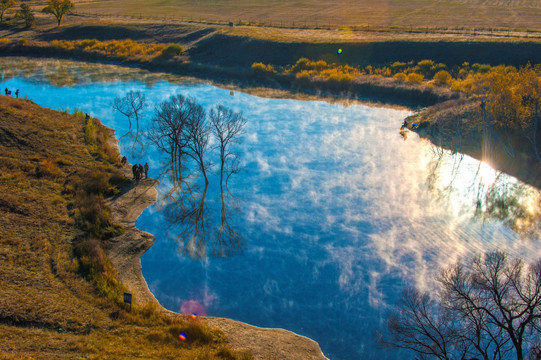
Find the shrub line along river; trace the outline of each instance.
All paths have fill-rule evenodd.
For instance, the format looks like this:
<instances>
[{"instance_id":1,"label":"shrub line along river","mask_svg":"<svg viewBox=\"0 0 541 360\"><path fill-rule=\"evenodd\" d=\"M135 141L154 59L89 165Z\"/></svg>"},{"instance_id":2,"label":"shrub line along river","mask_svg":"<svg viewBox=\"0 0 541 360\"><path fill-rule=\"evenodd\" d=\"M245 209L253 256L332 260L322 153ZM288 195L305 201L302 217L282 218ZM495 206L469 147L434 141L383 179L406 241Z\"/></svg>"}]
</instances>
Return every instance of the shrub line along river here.
<instances>
[{"instance_id":1,"label":"shrub line along river","mask_svg":"<svg viewBox=\"0 0 541 360\"><path fill-rule=\"evenodd\" d=\"M135 226L156 236L155 245L141 257L144 278L158 300L168 309L232 318L258 326L284 328L316 340L328 358L335 360L372 359L395 359L406 355L377 347L372 334L385 328L385 316L406 286L414 285L426 290L434 289L433 280L440 267L485 251L502 250L531 261L541 256L538 234L539 192L465 155L447 153L410 132L403 136L397 131L409 111L355 104L332 104L328 102L262 98L218 88L208 84L182 80L125 68L56 61L4 59L0 66L3 88L20 89L20 94L43 106L55 109L81 109L116 130L122 152L130 162L150 165L149 175L162 180L158 188L162 200L144 211ZM241 155L242 171L231 177L225 203L227 226L239 235L238 241L219 241L218 230L223 223L219 179L214 166L203 208L201 204L202 186L193 168L191 182L199 186L188 199L180 192L166 200L162 196L170 192L171 182L164 174L165 155L152 146L132 147L133 138L125 135L128 125L126 119L112 108L113 99L131 90L142 91L149 101L141 123L142 130L148 128L156 105L176 94L195 98L206 110L219 103L243 114L247 121L242 141L235 150ZM172 200L200 210L201 216L173 216ZM495 197L507 199L508 213L494 214ZM217 158L214 152L208 159L216 165ZM225 256L216 256L215 249L222 249Z\"/></svg>"}]
</instances>

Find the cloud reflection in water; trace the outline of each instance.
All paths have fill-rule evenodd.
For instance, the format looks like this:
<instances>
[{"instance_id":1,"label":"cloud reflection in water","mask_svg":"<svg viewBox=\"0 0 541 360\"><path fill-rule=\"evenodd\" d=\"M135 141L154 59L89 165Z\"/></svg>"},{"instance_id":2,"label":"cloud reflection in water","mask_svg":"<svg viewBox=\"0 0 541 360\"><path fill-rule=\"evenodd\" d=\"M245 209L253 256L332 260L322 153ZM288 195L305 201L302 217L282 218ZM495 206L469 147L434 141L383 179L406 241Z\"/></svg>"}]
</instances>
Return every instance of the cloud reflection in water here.
<instances>
[{"instance_id":1,"label":"cloud reflection in water","mask_svg":"<svg viewBox=\"0 0 541 360\"><path fill-rule=\"evenodd\" d=\"M122 119L109 110L112 99L130 90L143 90L154 105L176 93L197 98L206 108L219 103L242 112L248 121L242 149L245 168L231 183L231 192L240 199L241 214L228 220L246 239L244 254L231 257L194 260L176 254L176 242L170 239L179 233L164 226L163 214L155 207L147 209L137 222L137 226L156 235L156 245L142 257L144 276L158 299L168 308L178 311L184 301L197 301L204 306L208 314L236 318L256 325L286 328L316 339L331 359L393 359L397 356L374 348L371 333L383 324L383 315L403 286L413 283L429 290L438 268L461 257L488 250L499 249L530 259L541 257L541 245L529 235L539 231L539 194L505 176L496 176L498 188L488 186L493 180L485 175L482 183L474 178L480 163L466 156L459 158L436 149L410 132L405 142L397 130L408 112L382 108L259 98L240 93L230 96L229 91L202 84L183 84L126 82L92 83L65 89L10 78L5 86L22 89L36 102L52 108L79 108L101 118L105 124L116 128L118 134L124 133ZM153 176L159 173L160 155L147 148L147 153L130 161L141 163L149 162ZM523 238L511 230L522 230Z\"/></svg>"}]
</instances>

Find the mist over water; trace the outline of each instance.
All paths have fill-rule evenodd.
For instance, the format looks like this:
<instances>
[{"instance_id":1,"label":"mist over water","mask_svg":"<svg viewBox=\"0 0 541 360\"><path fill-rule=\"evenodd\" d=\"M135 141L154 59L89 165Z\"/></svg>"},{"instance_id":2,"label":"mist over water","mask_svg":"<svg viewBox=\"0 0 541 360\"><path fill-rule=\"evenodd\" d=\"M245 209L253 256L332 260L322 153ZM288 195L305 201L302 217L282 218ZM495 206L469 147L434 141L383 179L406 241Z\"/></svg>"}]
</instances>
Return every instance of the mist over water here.
<instances>
[{"instance_id":1,"label":"mist over water","mask_svg":"<svg viewBox=\"0 0 541 360\"><path fill-rule=\"evenodd\" d=\"M541 257L541 245L537 239L539 192L469 157L440 150L410 131L405 140L397 131L409 111L352 104L348 106L324 102L261 98L194 82L139 81L125 76L122 81L104 78L102 70L100 80L72 82L66 86L57 86L22 75L3 79L2 88L21 89L21 94L43 106L55 109L79 109L101 119L104 124L114 128L118 138L126 133L128 124L121 114L112 110L112 100L130 90L143 90L149 102L141 127L148 127L155 105L175 94L193 97L208 110L213 105L221 104L243 113L247 121L242 143L237 147L244 169L230 178L227 202L229 226L239 233L243 241L223 257L214 256L212 250L220 213L218 176L214 167L205 201L206 211L205 256L193 259L186 251L179 251L178 235L186 224L171 221L164 209L167 204L160 201L143 212L135 226L156 235L156 243L142 258L143 275L155 296L168 310L200 309L210 316L228 317L259 326L285 328L316 340L328 358L342 360L365 359L395 359L405 355L376 347L373 333L385 330L385 316L405 286L414 285L428 291L434 288L434 279L439 269L460 259L486 251L501 250L532 260ZM150 163L150 177L161 177L160 194L166 194L172 185L161 169L167 157L149 145L142 150L132 150L129 136L120 140L121 151L131 163Z\"/></svg>"}]
</instances>

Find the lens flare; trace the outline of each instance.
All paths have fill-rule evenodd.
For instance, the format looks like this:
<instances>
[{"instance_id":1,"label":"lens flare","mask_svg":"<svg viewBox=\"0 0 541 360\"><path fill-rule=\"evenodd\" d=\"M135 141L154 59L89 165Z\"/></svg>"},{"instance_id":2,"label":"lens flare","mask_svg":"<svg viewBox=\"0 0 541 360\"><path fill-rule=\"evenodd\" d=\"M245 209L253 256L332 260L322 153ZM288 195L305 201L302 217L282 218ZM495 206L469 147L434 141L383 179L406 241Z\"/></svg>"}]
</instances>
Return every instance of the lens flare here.
<instances>
[{"instance_id":1,"label":"lens flare","mask_svg":"<svg viewBox=\"0 0 541 360\"><path fill-rule=\"evenodd\" d=\"M185 333L181 332L180 334L179 332L179 338L181 341L185 341L187 337Z\"/></svg>"},{"instance_id":2,"label":"lens flare","mask_svg":"<svg viewBox=\"0 0 541 360\"><path fill-rule=\"evenodd\" d=\"M187 300L189 301L185 301L181 304L180 311L181 314L188 315L196 314L199 316L206 316L206 310L204 306L202 304L195 300Z\"/></svg>"}]
</instances>

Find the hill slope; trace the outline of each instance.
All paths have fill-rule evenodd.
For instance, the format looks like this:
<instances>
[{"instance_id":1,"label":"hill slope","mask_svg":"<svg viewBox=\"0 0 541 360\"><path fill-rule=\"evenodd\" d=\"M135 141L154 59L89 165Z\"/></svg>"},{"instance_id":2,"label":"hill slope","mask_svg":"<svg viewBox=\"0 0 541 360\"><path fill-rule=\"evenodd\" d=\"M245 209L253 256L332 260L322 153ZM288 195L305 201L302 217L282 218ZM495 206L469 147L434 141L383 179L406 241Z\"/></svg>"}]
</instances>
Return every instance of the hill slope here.
<instances>
[{"instance_id":1,"label":"hill slope","mask_svg":"<svg viewBox=\"0 0 541 360\"><path fill-rule=\"evenodd\" d=\"M155 305L136 306L128 312L121 299L123 286L116 281L114 271L100 247L100 239L123 231L108 220L108 209L104 204L102 196L96 189L102 187L113 193L118 192L112 183L126 183L118 172L118 152L107 146L91 147L93 136L107 140L102 128L95 119L92 123L97 132L92 133L83 113L75 115L42 108L27 100L0 96L0 219L0 358L5 359L130 359L134 358L159 359L192 359L201 356L210 359L251 359L251 354L236 353L226 346L223 333L209 328L198 320L188 321L163 315ZM180 331L189 335L184 343L177 338ZM100 221L89 221L96 216ZM90 202L82 201L87 196Z\"/></svg>"}]
</instances>

